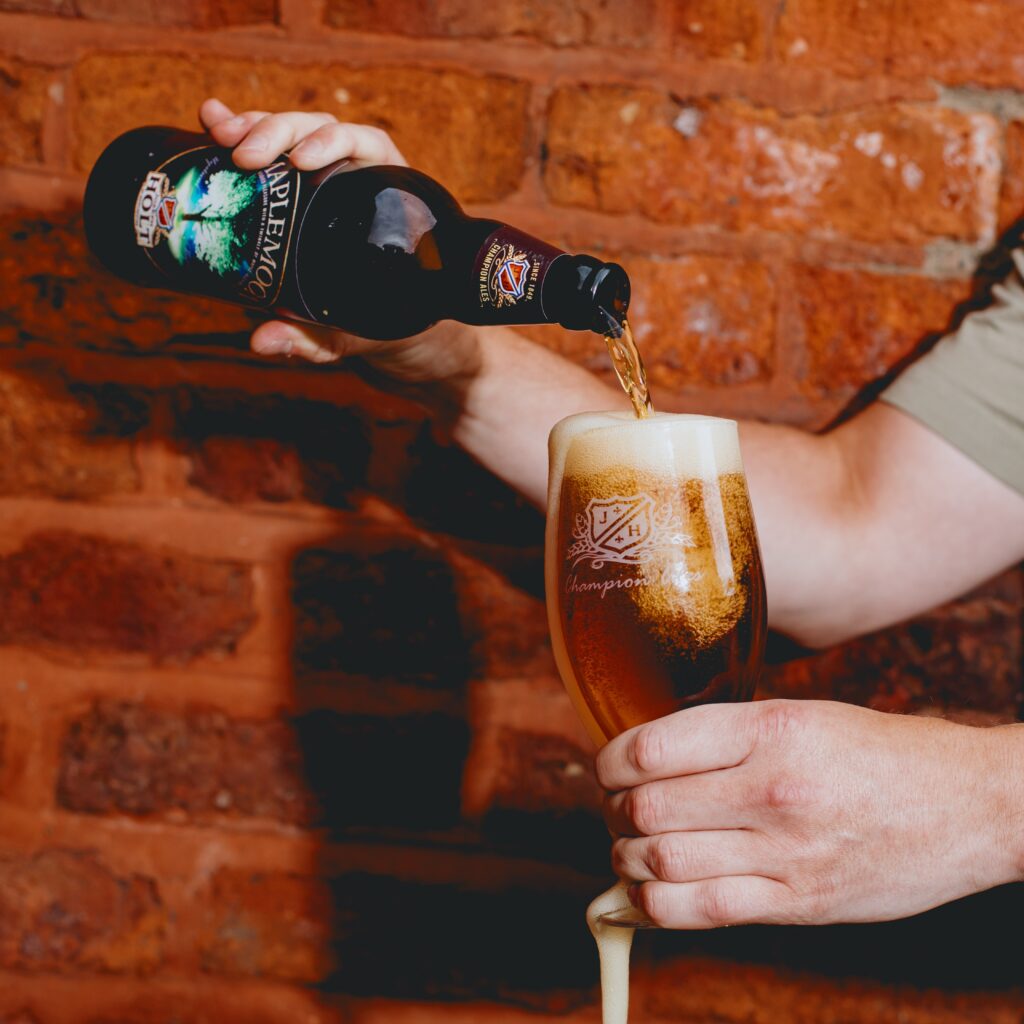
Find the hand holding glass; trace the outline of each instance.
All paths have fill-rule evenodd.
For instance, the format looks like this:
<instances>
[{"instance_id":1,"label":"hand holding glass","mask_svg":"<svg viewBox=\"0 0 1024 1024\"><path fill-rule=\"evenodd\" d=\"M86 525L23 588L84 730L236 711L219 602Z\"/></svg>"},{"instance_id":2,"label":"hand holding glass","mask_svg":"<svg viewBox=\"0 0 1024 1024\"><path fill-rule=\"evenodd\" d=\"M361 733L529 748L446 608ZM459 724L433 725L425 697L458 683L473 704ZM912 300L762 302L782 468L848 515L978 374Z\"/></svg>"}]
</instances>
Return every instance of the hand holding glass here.
<instances>
[{"instance_id":1,"label":"hand holding glass","mask_svg":"<svg viewBox=\"0 0 1024 1024\"><path fill-rule=\"evenodd\" d=\"M760 556L734 420L656 413L643 420L625 412L578 414L558 423L551 434L546 557L547 606L554 651L561 677L590 735L600 745L633 726L703 703L751 699L760 669L765 635L765 596ZM635 927L647 923L632 914L603 920Z\"/></svg>"}]
</instances>

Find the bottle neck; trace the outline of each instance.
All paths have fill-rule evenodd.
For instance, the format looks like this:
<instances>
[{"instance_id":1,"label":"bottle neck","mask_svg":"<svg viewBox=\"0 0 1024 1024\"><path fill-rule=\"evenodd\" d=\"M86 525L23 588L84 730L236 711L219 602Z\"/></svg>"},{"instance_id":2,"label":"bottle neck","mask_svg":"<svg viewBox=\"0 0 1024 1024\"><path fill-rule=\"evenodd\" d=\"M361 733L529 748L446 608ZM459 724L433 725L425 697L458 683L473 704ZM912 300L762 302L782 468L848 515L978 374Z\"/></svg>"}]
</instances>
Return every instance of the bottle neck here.
<instances>
[{"instance_id":1,"label":"bottle neck","mask_svg":"<svg viewBox=\"0 0 1024 1024\"><path fill-rule=\"evenodd\" d=\"M476 221L493 227L478 249L472 270L473 304L477 312L469 322L518 324L537 323L558 323L569 330L591 330L603 335L609 331L609 316L618 324L624 318L629 303L630 289L628 277L620 266L585 255L572 255L508 225Z\"/></svg>"},{"instance_id":2,"label":"bottle neck","mask_svg":"<svg viewBox=\"0 0 1024 1024\"><path fill-rule=\"evenodd\" d=\"M548 318L571 330L589 330L603 335L615 330L625 318L630 299L630 281L624 269L617 264L604 262L586 254L576 255L565 254L553 264L544 284L542 301Z\"/></svg>"}]
</instances>

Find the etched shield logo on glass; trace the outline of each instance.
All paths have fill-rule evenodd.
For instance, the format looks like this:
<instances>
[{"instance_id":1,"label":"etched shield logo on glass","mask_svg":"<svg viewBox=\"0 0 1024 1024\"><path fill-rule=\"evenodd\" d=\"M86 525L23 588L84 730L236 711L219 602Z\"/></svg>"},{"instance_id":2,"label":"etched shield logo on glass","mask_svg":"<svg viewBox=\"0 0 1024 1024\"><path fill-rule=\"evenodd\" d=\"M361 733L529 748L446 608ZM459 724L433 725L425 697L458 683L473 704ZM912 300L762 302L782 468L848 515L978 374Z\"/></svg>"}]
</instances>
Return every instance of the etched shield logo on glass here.
<instances>
[{"instance_id":1,"label":"etched shield logo on glass","mask_svg":"<svg viewBox=\"0 0 1024 1024\"><path fill-rule=\"evenodd\" d=\"M641 564L650 560L659 549L692 546L692 541L683 529L681 520L669 505L658 507L650 496L642 492L631 496L614 495L606 499L592 499L588 504L585 513L576 515L573 531L574 542L567 555L573 567L589 558L592 568L601 568L606 562Z\"/></svg>"}]
</instances>

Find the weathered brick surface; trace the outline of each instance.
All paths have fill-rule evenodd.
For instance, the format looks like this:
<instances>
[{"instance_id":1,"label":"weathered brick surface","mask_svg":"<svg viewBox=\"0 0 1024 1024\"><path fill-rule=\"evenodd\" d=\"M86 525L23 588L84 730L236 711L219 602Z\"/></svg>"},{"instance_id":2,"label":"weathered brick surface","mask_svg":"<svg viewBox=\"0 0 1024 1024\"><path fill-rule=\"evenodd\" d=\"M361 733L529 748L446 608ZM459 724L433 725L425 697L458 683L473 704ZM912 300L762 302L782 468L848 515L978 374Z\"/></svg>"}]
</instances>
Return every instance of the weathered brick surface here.
<instances>
[{"instance_id":1,"label":"weathered brick surface","mask_svg":"<svg viewBox=\"0 0 1024 1024\"><path fill-rule=\"evenodd\" d=\"M631 316L635 336L652 367L651 384L670 393L688 386L736 385L766 380L773 370L777 303L776 286L770 271L763 263L704 257L687 257L669 260L650 260L637 255L625 258L634 288Z\"/></svg>"},{"instance_id":2,"label":"weathered brick surface","mask_svg":"<svg viewBox=\"0 0 1024 1024\"><path fill-rule=\"evenodd\" d=\"M88 499L108 494L137 491L140 482L129 439L147 423L148 410L143 402L126 390L111 386L91 387L66 379L56 367L25 363L0 370L0 450L5 454L0 463L0 495L48 495L58 498Z\"/></svg>"},{"instance_id":3,"label":"weathered brick surface","mask_svg":"<svg viewBox=\"0 0 1024 1024\"><path fill-rule=\"evenodd\" d=\"M1020 572L1014 569L969 596L902 625L766 670L759 692L766 696L831 699L864 704L884 711L951 713L973 712L1008 721L1017 719L1024 682L1024 650L1018 622L1024 589Z\"/></svg>"},{"instance_id":4,"label":"weathered brick surface","mask_svg":"<svg viewBox=\"0 0 1024 1024\"><path fill-rule=\"evenodd\" d=\"M553 675L475 683L471 693L470 712L473 742L463 784L463 808L468 817L477 818L503 811L548 814L584 809L596 815L600 807L600 796L593 770L592 745L586 737L559 679Z\"/></svg>"},{"instance_id":5,"label":"weathered brick surface","mask_svg":"<svg viewBox=\"0 0 1024 1024\"><path fill-rule=\"evenodd\" d=\"M9 797L24 782L4 827L25 848L0 853L0 1020L13 1024L410 1024L596 1020L596 960L581 921L585 875L607 876L609 844L587 744L553 669L543 601L541 517L433 430L411 404L364 397L341 373L260 371L242 354L252 319L231 306L123 285L89 259L76 212L33 215L30 208L0 222L0 512L18 533L0 553L0 637L17 669L0 717L0 763ZM1021 34L1014 0L914 4L752 0L370 3L365 0L140 0L0 0L0 186L8 209L70 198L99 151L119 131L146 121L194 125L196 104L211 92L240 107L323 109L389 129L410 159L484 211L624 263L634 280L633 321L663 401L818 423L946 324L966 290L971 256L1024 211ZM1013 887L907 923L846 929L738 929L640 940L633 1015L646 1021L1017 1023L1023 1013L1016 948L1002 938L1021 916ZM917 620L819 653L775 650L760 695L836 698L888 710L987 724L1018 718L1022 679L1021 576L1014 574ZM202 506L199 521L237 523L251 566L111 539L182 503ZM607 374L599 339L537 326L529 336ZM244 639L243 660L203 659L210 706L161 689L192 674L167 663L229 653ZM81 836L116 847L118 867L77 847ZM371 858L378 848L394 877L350 873ZM165 878L166 842L189 852ZM81 511L80 533L48 531ZM255 601L270 613L252 633Z\"/></svg>"},{"instance_id":6,"label":"weathered brick surface","mask_svg":"<svg viewBox=\"0 0 1024 1024\"><path fill-rule=\"evenodd\" d=\"M747 62L762 58L765 52L765 35L768 11L767 5L756 0L728 0L724 3L717 0L690 0L672 5L672 27L676 56L682 60L697 58L719 58Z\"/></svg>"},{"instance_id":7,"label":"weathered brick surface","mask_svg":"<svg viewBox=\"0 0 1024 1024\"><path fill-rule=\"evenodd\" d=\"M785 5L777 24L775 48L781 60L792 66L810 66L857 76L889 74L899 77L919 77L954 84L967 84L991 87L1019 87L1024 81L1024 64L1020 59L1024 38L1019 6L1012 0L941 0L926 4L873 3L853 4L828 0L799 0Z\"/></svg>"},{"instance_id":8,"label":"weathered brick surface","mask_svg":"<svg viewBox=\"0 0 1024 1024\"><path fill-rule=\"evenodd\" d=\"M293 730L283 721L236 721L219 712L197 709L183 714L135 704L107 701L98 703L70 723L63 739L57 801L71 811L96 814L115 813L145 816L184 812L194 820L248 816L270 818L285 822L305 822L315 818L314 802L303 777L303 757Z\"/></svg>"},{"instance_id":9,"label":"weathered brick surface","mask_svg":"<svg viewBox=\"0 0 1024 1024\"><path fill-rule=\"evenodd\" d=\"M402 461L399 486L394 489L395 497L406 511L429 529L469 540L518 548L540 546L543 542L543 519L523 497L483 468L461 449L437 442L430 424L421 424L399 457ZM459 485L451 486L449 482L456 480Z\"/></svg>"},{"instance_id":10,"label":"weathered brick surface","mask_svg":"<svg viewBox=\"0 0 1024 1024\"><path fill-rule=\"evenodd\" d=\"M475 676L492 680L550 674L552 661L543 593L542 555L539 548L525 549L513 547L505 551L491 549L492 563L453 555L464 625L471 645L470 658Z\"/></svg>"},{"instance_id":11,"label":"weathered brick surface","mask_svg":"<svg viewBox=\"0 0 1024 1024\"><path fill-rule=\"evenodd\" d=\"M434 549L413 544L400 537L361 537L356 535L330 547L306 549L292 559L292 602L295 610L293 660L298 677L326 672L340 680L351 677L409 682L449 689L461 689L470 675L469 643L460 614L450 564Z\"/></svg>"},{"instance_id":12,"label":"weathered brick surface","mask_svg":"<svg viewBox=\"0 0 1024 1024\"><path fill-rule=\"evenodd\" d=\"M758 228L823 236L839 235L867 241L923 242L936 236L979 241L992 235L999 165L997 127L990 116L914 107L877 107L840 115L784 117L734 101L681 101L655 90L607 86L564 87L554 92L549 111L545 184L553 202L614 213L638 213L660 223L712 226L740 231Z\"/></svg>"},{"instance_id":13,"label":"weathered brick surface","mask_svg":"<svg viewBox=\"0 0 1024 1024\"><path fill-rule=\"evenodd\" d=\"M276 0L179 0L175 4L161 3L156 0L0 0L0 11L46 14L105 22L132 23L162 26L190 27L206 29L275 21L277 9Z\"/></svg>"},{"instance_id":14,"label":"weathered brick surface","mask_svg":"<svg viewBox=\"0 0 1024 1024\"><path fill-rule=\"evenodd\" d=\"M968 281L935 279L920 276L879 274L798 264L792 270L792 287L786 294L797 315L800 334L790 333L785 340L800 347L795 360L798 378L803 388L816 393L850 394L894 368L901 361L911 356L922 341L947 329L960 303L971 293Z\"/></svg>"},{"instance_id":15,"label":"weathered brick surface","mask_svg":"<svg viewBox=\"0 0 1024 1024\"><path fill-rule=\"evenodd\" d=\"M347 506L353 488L364 482L370 450L365 419L357 412L328 403L285 399L274 396L251 396L239 391L215 391L179 388L172 393L173 417L182 448L191 458L190 482L226 502L310 500L334 506Z\"/></svg>"},{"instance_id":16,"label":"weathered brick surface","mask_svg":"<svg viewBox=\"0 0 1024 1024\"><path fill-rule=\"evenodd\" d=\"M408 0L400 3L379 4L371 0L328 0L325 17L330 25L344 29L424 36L503 38L523 37L559 46L595 45L631 49L651 44L654 8L653 0L574 0L570 3L553 0L504 0L484 5L465 0L445 0L429 5Z\"/></svg>"},{"instance_id":17,"label":"weathered brick surface","mask_svg":"<svg viewBox=\"0 0 1024 1024\"><path fill-rule=\"evenodd\" d=\"M176 712L133 703L101 701L69 723L62 745L57 801L70 811L93 814L118 814L212 823L241 818L261 818L292 825L318 825L341 831L354 827L389 826L447 828L459 819L458 792L467 742L464 724L441 715L373 717L322 710L311 711L290 720L240 720L205 708Z\"/></svg>"},{"instance_id":18,"label":"weathered brick surface","mask_svg":"<svg viewBox=\"0 0 1024 1024\"><path fill-rule=\"evenodd\" d=\"M158 0L72 0L76 15L90 20L202 28L209 29L232 25L242 25L275 21L277 0L180 0L176 3L163 3Z\"/></svg>"},{"instance_id":19,"label":"weathered brick surface","mask_svg":"<svg viewBox=\"0 0 1024 1024\"><path fill-rule=\"evenodd\" d=\"M684 957L672 959L645 981L645 989L651 993L644 1007L659 1022L693 1021L711 1018L726 1024L871 1024L882 1020L905 1021L909 1024L1012 1024L1020 1011L1019 999L1012 994L970 993L947 994L936 990L922 991L907 987L889 987L864 982L840 983L779 968L741 966L706 958Z\"/></svg>"},{"instance_id":20,"label":"weathered brick surface","mask_svg":"<svg viewBox=\"0 0 1024 1024\"><path fill-rule=\"evenodd\" d=\"M0 59L0 163L36 164L42 160L42 124L47 98L47 88L53 73L42 67L20 61Z\"/></svg>"},{"instance_id":21,"label":"weathered brick surface","mask_svg":"<svg viewBox=\"0 0 1024 1024\"><path fill-rule=\"evenodd\" d=\"M245 344L245 331L253 324L245 312L225 303L191 297L186 301L175 294L127 285L102 268L88 252L79 214L71 212L43 217L19 212L0 219L0 273L7 285L0 291L0 346L13 346L36 340L59 346L73 345L114 350L152 349L172 343L231 343L235 348Z\"/></svg>"},{"instance_id":22,"label":"weathered brick surface","mask_svg":"<svg viewBox=\"0 0 1024 1024\"><path fill-rule=\"evenodd\" d=\"M0 643L30 645L89 653L142 653L157 661L187 661L205 653L229 653L253 623L252 586L248 568L235 562L199 559L179 552L153 549L93 536L46 530L29 536L20 548L0 558Z\"/></svg>"},{"instance_id":23,"label":"weathered brick surface","mask_svg":"<svg viewBox=\"0 0 1024 1024\"><path fill-rule=\"evenodd\" d=\"M583 902L556 891L526 890L498 893L444 885L417 885L378 875L355 873L321 879L226 870L217 873L203 901L209 907L200 951L206 971L231 975L267 975L284 979L322 982L326 988L353 995L466 1000L493 998L556 1011L590 1000L590 989L596 980L596 957L581 924ZM493 922L500 913L504 927L495 929Z\"/></svg>"},{"instance_id":24,"label":"weathered brick surface","mask_svg":"<svg viewBox=\"0 0 1024 1024\"><path fill-rule=\"evenodd\" d=\"M83 170L89 167L107 143L119 133L139 124L137 110L159 110L163 123L194 127L197 107L204 97L215 94L239 108L327 110L343 120L386 126L411 163L438 178L463 201L497 199L515 191L522 175L526 153L528 85L510 77L404 67L359 68L327 64L290 65L261 61L257 77L250 62L234 59L197 61L170 55L132 55L86 57L76 66L72 82L77 104L75 164ZM477 130L484 117L489 130Z\"/></svg>"},{"instance_id":25,"label":"weathered brick surface","mask_svg":"<svg viewBox=\"0 0 1024 1024\"><path fill-rule=\"evenodd\" d=\"M74 12L73 0L0 0L0 11L9 11L21 13L35 13L72 16Z\"/></svg>"},{"instance_id":26,"label":"weathered brick surface","mask_svg":"<svg viewBox=\"0 0 1024 1024\"><path fill-rule=\"evenodd\" d=\"M1005 143L1004 166L999 211L999 227L1002 232L1024 217L1024 121L1013 121L1007 125Z\"/></svg>"},{"instance_id":27,"label":"weathered brick surface","mask_svg":"<svg viewBox=\"0 0 1024 1024\"><path fill-rule=\"evenodd\" d=\"M654 395L671 395L685 388L739 385L770 380L774 367L778 297L774 272L762 261L699 256L654 259L639 253L614 253L612 258L628 269L632 286L629 320L643 357ZM600 374L610 371L606 347L592 333L543 328L529 332L533 339Z\"/></svg>"},{"instance_id":28,"label":"weathered brick surface","mask_svg":"<svg viewBox=\"0 0 1024 1024\"><path fill-rule=\"evenodd\" d=\"M116 875L90 852L54 849L30 855L0 851L0 966L31 971L61 971L71 968L112 972L146 972L160 964L167 918L155 881L139 875Z\"/></svg>"}]
</instances>

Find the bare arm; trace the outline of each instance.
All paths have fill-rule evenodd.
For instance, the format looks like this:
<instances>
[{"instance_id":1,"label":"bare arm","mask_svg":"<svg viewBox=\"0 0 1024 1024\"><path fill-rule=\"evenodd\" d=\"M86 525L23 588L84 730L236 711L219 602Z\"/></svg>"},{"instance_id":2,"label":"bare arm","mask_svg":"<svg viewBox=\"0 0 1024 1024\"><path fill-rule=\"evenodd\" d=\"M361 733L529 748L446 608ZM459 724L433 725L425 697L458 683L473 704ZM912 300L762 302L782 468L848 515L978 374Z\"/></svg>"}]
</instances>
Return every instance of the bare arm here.
<instances>
[{"instance_id":1,"label":"bare arm","mask_svg":"<svg viewBox=\"0 0 1024 1024\"><path fill-rule=\"evenodd\" d=\"M783 426L742 423L741 440L765 565L770 623L808 645L825 645L905 618L966 590L1024 557L1024 499L911 417L878 402L838 430L818 436ZM454 438L483 464L542 508L545 503L548 431L562 417L587 409L628 408L625 397L577 366L503 328L476 329L445 323L417 338L383 344L275 321L262 325L253 336L253 349L266 354L293 353L318 361L361 355L390 386L418 395L451 423ZM262 135L266 144L254 151L239 146L235 158L245 166L259 166L291 146L296 165L310 169L350 155L371 161L405 162L391 140L377 129L335 123L326 115L248 113L237 118L223 105L209 100L202 110L203 121L221 143L234 146ZM316 153L296 144L304 139L320 143Z\"/></svg>"}]
</instances>

